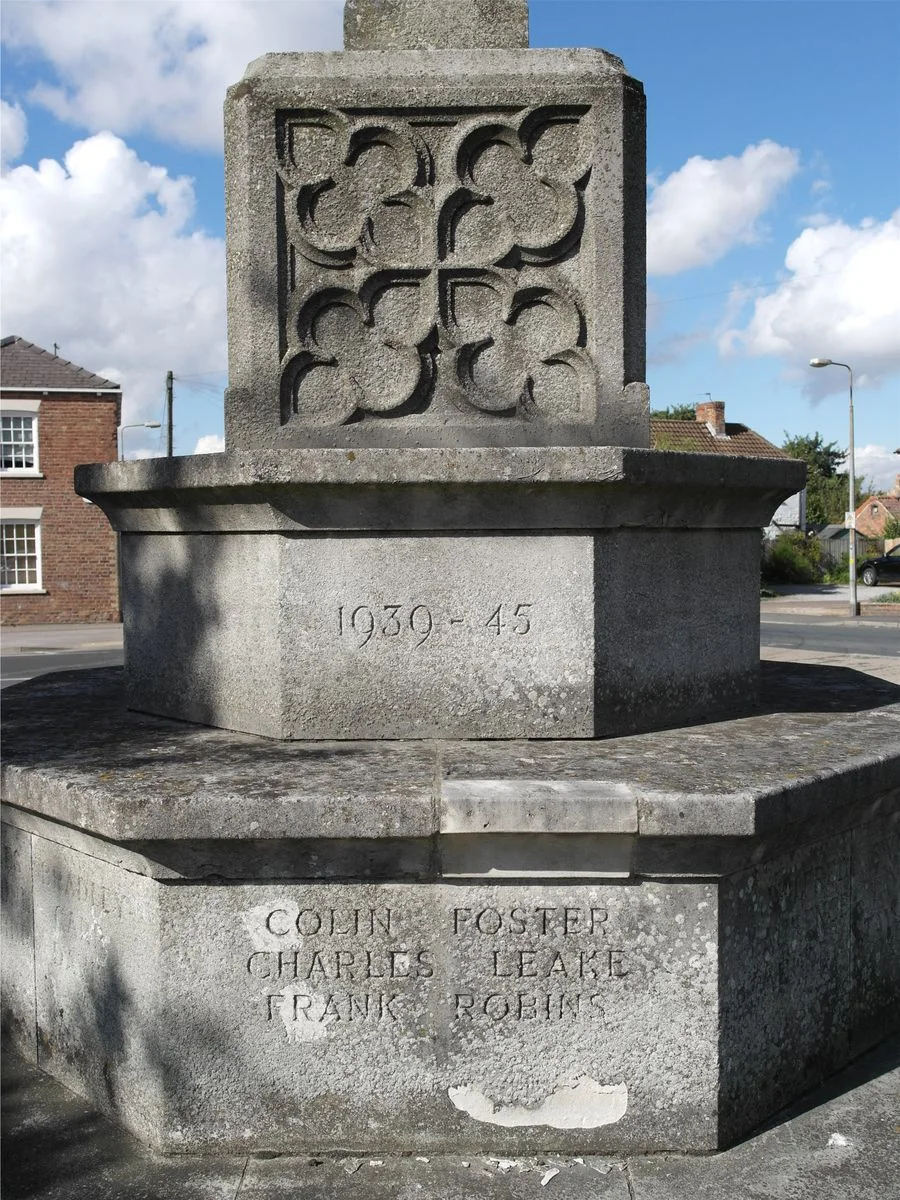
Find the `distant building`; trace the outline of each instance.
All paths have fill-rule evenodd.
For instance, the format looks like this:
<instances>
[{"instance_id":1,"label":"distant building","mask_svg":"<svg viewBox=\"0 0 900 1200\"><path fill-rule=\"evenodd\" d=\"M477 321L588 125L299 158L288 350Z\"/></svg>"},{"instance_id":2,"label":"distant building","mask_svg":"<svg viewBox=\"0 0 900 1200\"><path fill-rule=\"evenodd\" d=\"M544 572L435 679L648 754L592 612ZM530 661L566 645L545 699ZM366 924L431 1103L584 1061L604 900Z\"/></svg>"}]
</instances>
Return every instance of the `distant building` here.
<instances>
[{"instance_id":1,"label":"distant building","mask_svg":"<svg viewBox=\"0 0 900 1200\"><path fill-rule=\"evenodd\" d=\"M900 497L888 494L869 497L856 510L856 528L862 534L871 538L883 538L886 525L890 519L900 520Z\"/></svg>"},{"instance_id":2,"label":"distant building","mask_svg":"<svg viewBox=\"0 0 900 1200\"><path fill-rule=\"evenodd\" d=\"M650 417L651 446L656 449L695 453L727 454L759 458L790 458L788 454L745 425L725 421L725 404L721 401L710 401L697 404L695 421ZM771 524L765 531L767 537L774 537L780 532L806 529L806 489L786 499L774 515Z\"/></svg>"},{"instance_id":3,"label":"distant building","mask_svg":"<svg viewBox=\"0 0 900 1200\"><path fill-rule=\"evenodd\" d=\"M94 374L15 335L0 341L0 417L2 421L2 453L0 459L0 616L6 625L118 620L119 611L115 536L102 512L73 492L73 470L80 463L114 461L117 457L117 433L121 409L121 385Z\"/></svg>"}]
</instances>

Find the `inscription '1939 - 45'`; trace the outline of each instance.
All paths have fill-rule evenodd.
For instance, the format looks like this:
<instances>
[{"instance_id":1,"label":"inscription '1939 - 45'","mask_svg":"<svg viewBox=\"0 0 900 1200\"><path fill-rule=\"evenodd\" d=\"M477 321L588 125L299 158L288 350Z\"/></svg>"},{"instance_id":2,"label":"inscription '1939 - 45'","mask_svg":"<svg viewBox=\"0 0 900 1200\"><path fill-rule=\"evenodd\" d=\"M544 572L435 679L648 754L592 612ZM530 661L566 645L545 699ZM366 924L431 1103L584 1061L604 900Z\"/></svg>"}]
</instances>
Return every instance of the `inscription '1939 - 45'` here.
<instances>
[{"instance_id":1,"label":"inscription '1939 - 45'","mask_svg":"<svg viewBox=\"0 0 900 1200\"><path fill-rule=\"evenodd\" d=\"M479 614L464 612L436 613L425 603L372 605L367 603L338 606L336 628L338 637L353 639L360 649L374 640L387 641L394 639L410 643L415 650L425 644L437 630L463 627L497 637L507 634L526 638L532 631L532 602L517 602L509 604L501 603Z\"/></svg>"}]
</instances>

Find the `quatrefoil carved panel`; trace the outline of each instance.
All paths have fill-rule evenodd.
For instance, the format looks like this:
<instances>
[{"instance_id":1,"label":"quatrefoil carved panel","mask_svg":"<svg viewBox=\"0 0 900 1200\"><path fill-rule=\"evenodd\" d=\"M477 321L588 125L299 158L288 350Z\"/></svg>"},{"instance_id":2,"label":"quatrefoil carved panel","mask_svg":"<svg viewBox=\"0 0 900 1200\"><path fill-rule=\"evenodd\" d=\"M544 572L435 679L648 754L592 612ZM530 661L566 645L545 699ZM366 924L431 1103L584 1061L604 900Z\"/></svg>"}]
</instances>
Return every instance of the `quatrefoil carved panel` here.
<instances>
[{"instance_id":1,"label":"quatrefoil carved panel","mask_svg":"<svg viewBox=\"0 0 900 1200\"><path fill-rule=\"evenodd\" d=\"M302 257L327 268L364 263L374 266L402 266L433 258L434 222L427 192L432 169L428 146L407 124L386 119L367 123L355 122L337 110L298 114L285 127L279 173L289 195L293 193L296 222L292 222L293 239Z\"/></svg>"},{"instance_id":2,"label":"quatrefoil carved panel","mask_svg":"<svg viewBox=\"0 0 900 1200\"><path fill-rule=\"evenodd\" d=\"M584 186L591 170L581 110L556 108L497 114L436 114L430 118L319 110L283 114L278 137L283 240L283 420L338 425L361 415L416 412L437 409L575 421L593 380L593 366L585 348L584 311L570 277L558 266L577 255L584 223Z\"/></svg>"},{"instance_id":3,"label":"quatrefoil carved panel","mask_svg":"<svg viewBox=\"0 0 900 1200\"><path fill-rule=\"evenodd\" d=\"M457 347L456 368L458 382L468 403L482 411L575 422L594 376L591 361L581 344L583 319L572 296L546 285L534 272L517 281L509 272L472 272L450 282L449 319Z\"/></svg>"},{"instance_id":4,"label":"quatrefoil carved panel","mask_svg":"<svg viewBox=\"0 0 900 1200\"><path fill-rule=\"evenodd\" d=\"M398 411L426 394L432 381L434 358L428 347L433 325L422 279L399 276L375 279L360 292L337 288L316 292L302 309L298 322L304 348L290 360L284 375L295 412L309 423L343 424L358 412L371 414Z\"/></svg>"}]
</instances>

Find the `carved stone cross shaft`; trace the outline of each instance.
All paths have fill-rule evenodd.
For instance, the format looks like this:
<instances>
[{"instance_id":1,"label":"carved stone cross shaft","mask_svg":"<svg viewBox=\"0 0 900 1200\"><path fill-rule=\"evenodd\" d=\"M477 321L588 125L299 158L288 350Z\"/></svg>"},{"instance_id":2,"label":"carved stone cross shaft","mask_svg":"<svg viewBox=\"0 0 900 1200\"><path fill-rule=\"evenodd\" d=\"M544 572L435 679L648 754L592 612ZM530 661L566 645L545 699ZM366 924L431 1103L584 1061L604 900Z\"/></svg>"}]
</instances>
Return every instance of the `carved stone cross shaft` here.
<instances>
[{"instance_id":1,"label":"carved stone cross shaft","mask_svg":"<svg viewBox=\"0 0 900 1200\"><path fill-rule=\"evenodd\" d=\"M592 444L647 445L649 434L644 376L645 226L644 110L642 89L617 58L601 50L529 50L527 0L348 0L345 9L345 53L274 54L253 62L226 102L229 281L229 395L226 405L227 443L231 445L439 445Z\"/></svg>"},{"instance_id":2,"label":"carved stone cross shaft","mask_svg":"<svg viewBox=\"0 0 900 1200\"><path fill-rule=\"evenodd\" d=\"M527 0L346 0L344 17L345 50L358 50L504 48L512 49L528 47L528 11Z\"/></svg>"}]
</instances>

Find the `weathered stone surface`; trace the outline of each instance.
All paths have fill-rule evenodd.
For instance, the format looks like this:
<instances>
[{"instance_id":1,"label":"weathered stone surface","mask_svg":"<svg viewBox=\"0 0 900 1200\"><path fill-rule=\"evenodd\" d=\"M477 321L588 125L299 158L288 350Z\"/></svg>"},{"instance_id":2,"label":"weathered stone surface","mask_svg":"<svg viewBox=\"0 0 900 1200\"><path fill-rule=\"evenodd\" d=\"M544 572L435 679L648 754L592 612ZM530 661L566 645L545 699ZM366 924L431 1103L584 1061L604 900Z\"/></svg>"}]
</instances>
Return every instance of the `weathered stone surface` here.
<instances>
[{"instance_id":1,"label":"weathered stone surface","mask_svg":"<svg viewBox=\"0 0 900 1200\"><path fill-rule=\"evenodd\" d=\"M594 733L591 607L593 576L590 538L450 537L341 539L285 542L280 586L282 631L280 649L286 669L281 735L303 738L445 737L452 731L469 737L588 736Z\"/></svg>"},{"instance_id":2,"label":"weathered stone surface","mask_svg":"<svg viewBox=\"0 0 900 1200\"><path fill-rule=\"evenodd\" d=\"M885 811L863 828L850 833L848 873L851 879L863 878L867 881L864 890L850 896L851 940L854 950L854 969L857 985L852 999L851 1028L851 1050L856 1051L859 1046L872 1044L879 1036L879 1032L893 1021L900 999L900 922L893 916L900 878L900 814L885 804Z\"/></svg>"},{"instance_id":3,"label":"weathered stone surface","mask_svg":"<svg viewBox=\"0 0 900 1200\"><path fill-rule=\"evenodd\" d=\"M225 104L229 276L229 392L225 403L228 447L302 445L540 444L572 441L647 446L649 437L648 394L644 379L645 268L643 92L617 59L600 51L533 51L493 49L428 53L270 55L252 64ZM431 23L430 5L418 5L416 19ZM465 38L467 5L454 29Z\"/></svg>"},{"instance_id":4,"label":"weathered stone surface","mask_svg":"<svg viewBox=\"0 0 900 1200\"><path fill-rule=\"evenodd\" d=\"M462 883L198 883L173 887L33 833L35 968L44 982L35 1014L39 1063L141 1136L164 1150L418 1152L514 1152L526 1135L530 1149L574 1154L711 1148L728 1142L849 1058L862 979L854 934L854 912L882 898L879 882L851 872L846 834L724 878ZM883 838L884 827L858 827L855 837ZM885 1012L882 1034L897 1017Z\"/></svg>"},{"instance_id":5,"label":"weathered stone surface","mask_svg":"<svg viewBox=\"0 0 900 1200\"><path fill-rule=\"evenodd\" d=\"M115 528L124 532L222 532L382 530L558 530L614 528L682 529L689 528L746 529L764 525L782 496L803 486L805 465L791 460L737 459L732 456L673 453L604 446L552 447L462 447L397 449L382 448L251 451L82 466L76 469L76 490L103 508Z\"/></svg>"},{"instance_id":6,"label":"weathered stone surface","mask_svg":"<svg viewBox=\"0 0 900 1200\"><path fill-rule=\"evenodd\" d=\"M168 1123L168 1084L158 1073L159 1049L166 1041L164 1009L166 965L162 959L156 883L45 838L31 836L34 870L33 898L35 975L41 982L36 994L37 1064L152 1143L160 1144Z\"/></svg>"},{"instance_id":7,"label":"weathered stone surface","mask_svg":"<svg viewBox=\"0 0 900 1200\"><path fill-rule=\"evenodd\" d=\"M757 862L771 858L791 832L813 822L816 836L842 829L847 813L863 824L886 816L900 789L900 688L825 667L805 673L802 690L780 695L773 682L766 697L769 712L743 719L600 741L282 742L128 712L124 700L124 673L117 668L42 676L4 691L3 787L8 804L128 845L184 841L230 843L234 856L264 857L265 849L295 839L317 840L319 857L328 843L351 840L409 842L460 833L460 802L484 795L487 783L521 800L518 819L507 809L504 831L531 834L551 823L557 834L580 835L588 828L611 831L611 815L635 804L641 844L686 846L678 873L698 858L702 841L752 847ZM432 857L424 878L439 878L439 859ZM880 857L873 846L871 876L880 874ZM90 712L90 739L80 716ZM728 872L749 865L732 858ZM675 865L667 856L662 875ZM866 940L879 940L875 927Z\"/></svg>"},{"instance_id":8,"label":"weathered stone surface","mask_svg":"<svg viewBox=\"0 0 900 1200\"><path fill-rule=\"evenodd\" d=\"M629 833L637 832L637 804L634 792L626 783L609 784L598 781L585 781L470 779L446 779L441 787L441 831L450 834L527 832L549 834L561 829L571 832Z\"/></svg>"},{"instance_id":9,"label":"weathered stone surface","mask_svg":"<svg viewBox=\"0 0 900 1200\"><path fill-rule=\"evenodd\" d=\"M34 942L32 908L32 880L31 839L26 833L4 821L2 825L2 872L0 878L2 893L2 918L0 942L2 949L2 983L4 995L2 1018L3 1040L31 1060L36 1059Z\"/></svg>"},{"instance_id":10,"label":"weathered stone surface","mask_svg":"<svg viewBox=\"0 0 900 1200\"><path fill-rule=\"evenodd\" d=\"M861 1058L755 1135L716 1155L669 1154L621 1159L594 1156L536 1155L337 1155L161 1156L137 1142L65 1088L11 1054L3 1056L4 1130L4 1186L11 1199L54 1200L64 1187L66 1200L123 1200L142 1190L161 1200L247 1200L349 1200L394 1200L407 1194L421 1200L526 1200L552 1186L553 1200L674 1200L675 1196L711 1200L757 1194L771 1200L884 1200L894 1191L900 1163L895 1126L897 1090L900 1083L900 1039L894 1037Z\"/></svg>"},{"instance_id":11,"label":"weathered stone surface","mask_svg":"<svg viewBox=\"0 0 900 1200\"><path fill-rule=\"evenodd\" d=\"M166 887L35 837L37 967L45 979L38 1011L41 1065L151 1142L166 1149L349 1149L365 1152L458 1147L511 1150L526 1126L531 1146L585 1150L606 1140L601 1131L616 1124L615 1145L715 1144L714 903L709 883L673 889L653 882L623 891L539 885L515 888L390 885ZM689 1044L688 1032L708 1027L705 1055ZM656 1048L652 1066L643 1050L650 1035ZM690 1004L676 1003L689 986ZM668 1111L660 1125L654 1109Z\"/></svg>"},{"instance_id":12,"label":"weathered stone surface","mask_svg":"<svg viewBox=\"0 0 900 1200\"><path fill-rule=\"evenodd\" d=\"M714 716L745 704L755 691L758 669L757 534L683 530L678 539L657 531L623 531L596 535L398 535L330 538L240 534L128 535L122 546L129 705L137 709L273 737L298 739L592 737ZM714 617L710 616L708 598L711 587L724 588ZM661 568L667 582L661 599L650 562Z\"/></svg>"},{"instance_id":13,"label":"weathered stone surface","mask_svg":"<svg viewBox=\"0 0 900 1200\"><path fill-rule=\"evenodd\" d=\"M592 737L708 717L730 710L754 694L757 669L758 527L802 474L802 464L763 460L739 463L620 447L394 450L240 451L220 456L80 469L76 485L130 535L122 543L125 629L131 704L143 710L276 737ZM725 597L711 608L711 590Z\"/></svg>"},{"instance_id":14,"label":"weathered stone surface","mask_svg":"<svg viewBox=\"0 0 900 1200\"><path fill-rule=\"evenodd\" d=\"M347 0L344 7L344 45L346 50L370 50L479 48L522 48L528 45L528 0L426 0Z\"/></svg>"},{"instance_id":15,"label":"weathered stone surface","mask_svg":"<svg viewBox=\"0 0 900 1200\"><path fill-rule=\"evenodd\" d=\"M146 1139L169 1149L515 1152L525 1135L533 1149L573 1153L713 1147L734 1138L891 1029L897 1019L898 706L860 712L876 701L864 680L855 697L810 678L804 711L600 742L283 743L127 713L115 684L119 671L41 678L7 690L4 783L15 863L32 861L36 1000L16 985L4 995L6 1026L29 1028L40 1063ZM18 929L28 943L31 876L19 872ZM846 712L826 711L837 695Z\"/></svg>"},{"instance_id":16,"label":"weathered stone surface","mask_svg":"<svg viewBox=\"0 0 900 1200\"><path fill-rule=\"evenodd\" d=\"M127 582L122 597L129 696L133 706L210 725L278 737L284 667L278 636L280 590L272 586L279 574L281 539L269 537L234 536L225 538L123 539L120 548L122 579Z\"/></svg>"}]
</instances>

